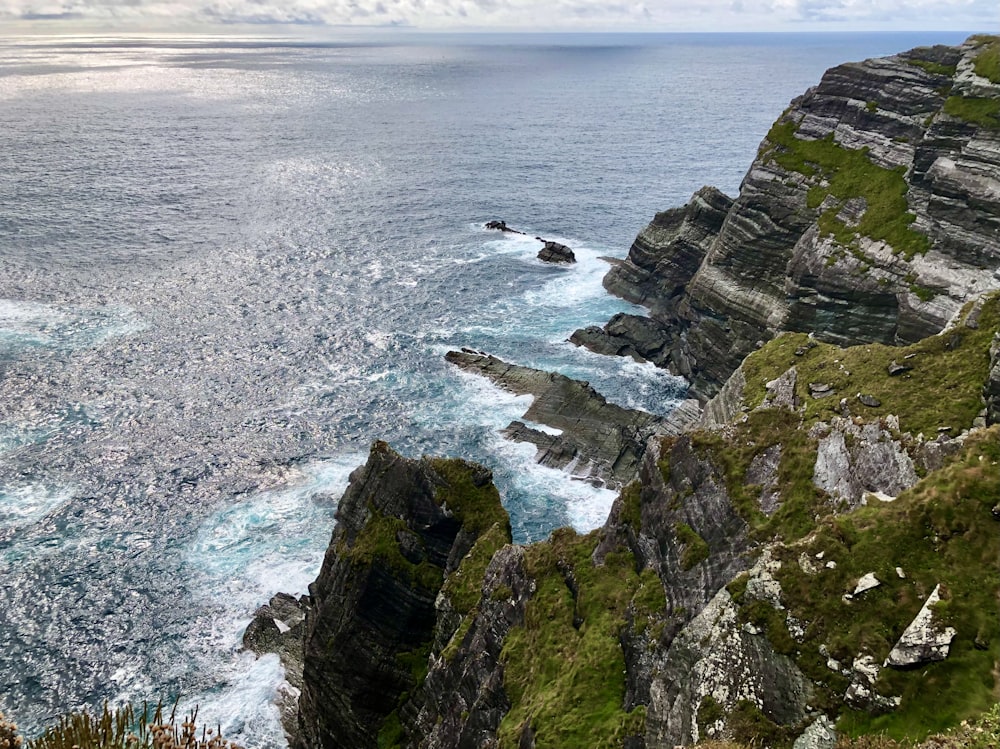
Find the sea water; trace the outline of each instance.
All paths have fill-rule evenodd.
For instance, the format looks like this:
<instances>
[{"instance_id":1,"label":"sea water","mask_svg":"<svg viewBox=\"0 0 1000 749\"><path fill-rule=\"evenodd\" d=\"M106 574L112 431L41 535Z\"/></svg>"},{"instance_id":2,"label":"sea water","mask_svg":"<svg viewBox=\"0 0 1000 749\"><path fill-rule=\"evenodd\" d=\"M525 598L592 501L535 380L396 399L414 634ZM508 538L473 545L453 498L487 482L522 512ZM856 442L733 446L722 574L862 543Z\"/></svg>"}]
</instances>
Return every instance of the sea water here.
<instances>
[{"instance_id":1,"label":"sea water","mask_svg":"<svg viewBox=\"0 0 1000 749\"><path fill-rule=\"evenodd\" d=\"M313 44L256 39L6 39L0 44L0 709L33 734L64 711L112 701L180 700L251 748L284 745L273 700L283 675L278 661L239 652L240 634L256 607L278 591L305 593L322 560L338 499L373 439L385 439L404 455L461 455L492 467L519 542L536 541L566 523L584 532L601 525L615 495L534 463L534 448L505 441L498 432L530 404L445 364L444 352L464 345L589 381L612 402L665 415L683 394L685 383L648 365L594 355L566 342L573 330L635 308L603 292L604 257L624 257L633 237L657 211L681 204L704 183L733 194L773 119L832 64L960 38L961 34L885 35L390 36ZM580 261L569 268L537 262L537 236L570 244ZM490 219L503 219L528 235L502 235L482 229Z\"/></svg>"}]
</instances>

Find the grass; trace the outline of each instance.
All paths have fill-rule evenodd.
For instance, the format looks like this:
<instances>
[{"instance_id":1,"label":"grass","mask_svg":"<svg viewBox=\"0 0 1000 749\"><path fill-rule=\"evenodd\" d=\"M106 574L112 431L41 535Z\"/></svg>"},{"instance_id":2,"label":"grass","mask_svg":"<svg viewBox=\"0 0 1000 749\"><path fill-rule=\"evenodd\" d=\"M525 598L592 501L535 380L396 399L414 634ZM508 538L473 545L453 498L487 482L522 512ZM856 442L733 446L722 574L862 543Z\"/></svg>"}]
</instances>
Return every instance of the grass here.
<instances>
[{"instance_id":1,"label":"grass","mask_svg":"<svg viewBox=\"0 0 1000 749\"><path fill-rule=\"evenodd\" d=\"M951 333L929 337L907 347L867 344L844 348L812 341L804 334L785 334L774 339L748 357L742 366L746 379L745 402L751 409L760 405L765 395L765 383L779 376L793 365L798 369L797 394L805 407L803 417L807 423L829 419L838 412L840 398L847 397L852 413L872 417L893 414L898 415L901 431L935 436L939 427L948 426L954 435L970 426L981 408L981 390L989 371L989 348L994 332L1000 328L1000 303L995 295L984 303L978 329L974 330L960 325ZM829 383L835 390L834 396L814 400L808 392L809 382ZM853 397L859 392L872 395L882 402L879 408L865 408ZM888 375L887 367L892 360L914 367L910 372L894 377ZM806 351L801 357L794 354L800 348Z\"/></svg>"},{"instance_id":2,"label":"grass","mask_svg":"<svg viewBox=\"0 0 1000 749\"><path fill-rule=\"evenodd\" d=\"M463 616L471 613L480 600L482 583L486 569L495 552L512 541L509 524L501 525L498 521L477 539L475 544L459 566L445 581L441 592L448 597L455 610Z\"/></svg>"},{"instance_id":3,"label":"grass","mask_svg":"<svg viewBox=\"0 0 1000 749\"><path fill-rule=\"evenodd\" d=\"M652 571L637 572L632 554L620 551L608 554L602 567L594 564L591 557L600 539L599 531L581 537L571 529L560 529L546 542L527 547L526 565L538 588L527 605L525 626L512 628L501 655L504 666L504 688L513 706L500 725L499 734L502 747L517 747L522 726L529 720L539 747L619 747L628 736L640 735L644 729L645 709L640 706L629 712L625 710L625 663L618 635L628 615L639 625L665 615L666 600L659 579ZM580 594L574 596L564 576L571 572Z\"/></svg>"},{"instance_id":4,"label":"grass","mask_svg":"<svg viewBox=\"0 0 1000 749\"><path fill-rule=\"evenodd\" d=\"M707 559L710 554L709 546L691 526L685 523L675 523L674 532L680 544L684 547L681 557L681 568L686 571Z\"/></svg>"},{"instance_id":5,"label":"grass","mask_svg":"<svg viewBox=\"0 0 1000 749\"><path fill-rule=\"evenodd\" d=\"M982 41L974 61L974 72L978 75L988 79L993 83L1000 84L1000 37L978 37L977 41Z\"/></svg>"},{"instance_id":6,"label":"grass","mask_svg":"<svg viewBox=\"0 0 1000 749\"><path fill-rule=\"evenodd\" d=\"M873 164L868 158L867 149L857 150L845 148L834 141L832 134L820 140L806 140L796 137L797 124L788 119L775 122L766 138L776 147L770 157L784 168L814 179L816 183L809 190L806 203L812 208L818 208L829 195L836 199L836 204L822 213L818 223L823 234L834 237L844 247L856 247L856 234L878 241L884 241L908 259L929 249L931 240L910 228L916 217L909 210L906 198L907 188L904 169L887 169ZM844 202L854 198L863 198L867 207L857 227L849 227L837 218Z\"/></svg>"},{"instance_id":7,"label":"grass","mask_svg":"<svg viewBox=\"0 0 1000 749\"><path fill-rule=\"evenodd\" d=\"M776 556L784 562L777 576L782 588L782 599L792 615L806 623L805 641L795 644L799 666L813 680L829 687L818 699L828 710L837 708L847 680L827 668L818 648L823 644L833 658L848 666L858 654L868 653L881 663L935 586L940 583L951 598L943 609L946 623L959 631L947 660L912 670L883 669L875 688L884 696L902 696L902 705L894 711L881 715L847 710L838 728L852 736L881 732L894 739L916 740L988 710L996 700L995 664L1000 653L1000 618L997 607L997 593L1000 588L1000 535L990 512L1000 494L1000 427L970 437L954 463L931 474L892 503L863 508L845 516L825 518L805 541L782 549ZM820 554L838 565L810 576L796 562L800 554ZM883 584L846 603L842 598L867 572L873 572ZM905 580L896 575L897 565L905 572Z\"/></svg>"},{"instance_id":8,"label":"grass","mask_svg":"<svg viewBox=\"0 0 1000 749\"><path fill-rule=\"evenodd\" d=\"M203 727L199 730L196 724L197 710L178 724L173 710L167 718L161 704L154 708L144 705L141 711L129 705L111 710L106 702L100 714L94 714L87 711L76 712L60 717L57 725L49 728L39 737L26 743L29 749L239 749L237 745L224 739L219 730ZM4 738L4 727L0 724L0 749L6 749L21 746L17 739Z\"/></svg>"},{"instance_id":9,"label":"grass","mask_svg":"<svg viewBox=\"0 0 1000 749\"><path fill-rule=\"evenodd\" d=\"M952 79L956 72L956 66L951 66L932 61L912 58L906 58L904 61L908 64L921 68L930 74L935 75L946 76Z\"/></svg>"},{"instance_id":10,"label":"grass","mask_svg":"<svg viewBox=\"0 0 1000 749\"><path fill-rule=\"evenodd\" d=\"M987 129L1000 129L1000 100L991 98L982 98L958 96L951 96L946 99L943 109L946 114Z\"/></svg>"}]
</instances>

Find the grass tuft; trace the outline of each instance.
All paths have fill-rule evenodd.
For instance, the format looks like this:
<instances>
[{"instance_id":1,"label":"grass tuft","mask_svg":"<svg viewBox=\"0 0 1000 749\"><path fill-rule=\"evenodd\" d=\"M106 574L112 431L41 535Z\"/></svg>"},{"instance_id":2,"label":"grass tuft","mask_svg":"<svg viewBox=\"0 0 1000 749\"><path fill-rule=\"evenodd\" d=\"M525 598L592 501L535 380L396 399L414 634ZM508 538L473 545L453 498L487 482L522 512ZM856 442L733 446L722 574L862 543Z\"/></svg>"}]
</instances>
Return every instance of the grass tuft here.
<instances>
[{"instance_id":1,"label":"grass tuft","mask_svg":"<svg viewBox=\"0 0 1000 749\"><path fill-rule=\"evenodd\" d=\"M140 712L129 705L112 710L105 702L102 712L96 715L86 711L73 713L59 718L58 724L27 744L29 749L240 749L237 745L224 739L221 734L221 728L211 729L197 726L197 710L178 724L175 715L176 708L166 717L162 703L152 708L145 704Z\"/></svg>"}]
</instances>

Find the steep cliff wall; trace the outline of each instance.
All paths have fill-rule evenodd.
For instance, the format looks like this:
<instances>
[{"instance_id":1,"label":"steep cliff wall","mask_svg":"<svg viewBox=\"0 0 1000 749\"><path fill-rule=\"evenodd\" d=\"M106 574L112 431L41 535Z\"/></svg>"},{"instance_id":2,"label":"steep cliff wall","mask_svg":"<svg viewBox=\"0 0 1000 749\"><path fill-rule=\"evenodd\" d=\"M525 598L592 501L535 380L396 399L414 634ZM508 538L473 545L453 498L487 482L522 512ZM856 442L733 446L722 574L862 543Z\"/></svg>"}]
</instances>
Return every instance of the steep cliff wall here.
<instances>
[{"instance_id":1,"label":"steep cliff wall","mask_svg":"<svg viewBox=\"0 0 1000 749\"><path fill-rule=\"evenodd\" d=\"M966 300L1000 284L994 273L1000 265L1000 83L990 61L997 42L975 37L961 47L922 48L892 57L842 65L827 72L819 85L791 103L764 140L734 202L710 188L701 189L687 206L660 215L638 236L625 261L611 269L604 283L611 292L649 307L649 319L617 315L606 327L577 331L572 340L602 353L616 353L648 359L690 379L693 394L704 400L714 395L747 354L782 330L801 331L844 345L868 342L907 344L942 329Z\"/></svg>"},{"instance_id":2,"label":"steep cliff wall","mask_svg":"<svg viewBox=\"0 0 1000 749\"><path fill-rule=\"evenodd\" d=\"M706 188L687 207L659 215L607 283L651 308L651 319L622 318L618 328L584 330L578 338L589 346L685 368L702 397L717 391L700 420L668 432L648 431L636 479L623 488L604 527L585 536L563 528L542 543L514 547L487 470L459 461L406 460L377 443L367 465L353 476L308 614L300 721L303 747L619 747L657 749L713 738L777 747L833 747L838 733L914 739L981 713L995 702L1000 646L998 497L1000 493L1000 295L975 293L993 284L999 210L1000 43L984 42L997 64L983 68L979 39L957 49L937 48L835 69L775 124L736 202ZM505 376L568 387L550 376L466 352L451 358Z\"/></svg>"}]
</instances>

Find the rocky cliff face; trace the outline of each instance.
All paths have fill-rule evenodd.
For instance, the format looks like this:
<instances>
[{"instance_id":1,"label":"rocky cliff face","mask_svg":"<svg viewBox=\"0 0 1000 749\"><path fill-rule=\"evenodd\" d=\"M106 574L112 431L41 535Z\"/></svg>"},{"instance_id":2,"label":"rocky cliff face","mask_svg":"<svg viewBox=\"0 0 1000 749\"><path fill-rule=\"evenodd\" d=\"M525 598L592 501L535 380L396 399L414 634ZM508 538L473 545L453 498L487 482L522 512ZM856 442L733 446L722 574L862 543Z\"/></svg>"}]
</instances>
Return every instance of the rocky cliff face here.
<instances>
[{"instance_id":1,"label":"rocky cliff face","mask_svg":"<svg viewBox=\"0 0 1000 749\"><path fill-rule=\"evenodd\" d=\"M611 292L649 307L649 319L617 316L603 329L578 330L572 340L596 351L641 357L689 378L693 394L704 400L714 395L747 354L782 330L810 332L820 339L847 345L865 342L909 343L940 330L969 298L996 286L1000 253L1000 83L990 63L993 47L987 39L973 39L961 47L923 48L892 57L842 65L827 72L819 85L794 101L766 137L734 201L709 188L699 191L687 206L660 214L637 238L626 260L612 269L604 283Z\"/></svg>"},{"instance_id":2,"label":"rocky cliff face","mask_svg":"<svg viewBox=\"0 0 1000 749\"><path fill-rule=\"evenodd\" d=\"M706 403L699 420L691 407L670 424L610 405L584 384L466 351L449 354L451 362L537 398L526 418L565 430L560 441L516 422L509 429L536 444L552 465L585 464L624 485L604 527L586 536L561 528L545 542L515 547L487 470L461 461L405 460L379 442L340 503L337 528L308 605L298 744L305 747L671 747L710 738L777 747L833 747L839 733L915 738L979 713L994 700L999 649L1000 513L1000 295L975 293L994 284L1000 192L1000 41L974 40L958 49L936 48L834 69L782 116L763 145L736 201L706 187L688 206L659 215L608 277L609 288L650 308L650 318L621 316L604 328L579 332L576 341L607 353L645 358L684 371ZM255 631L267 641L276 615L273 602Z\"/></svg>"},{"instance_id":3,"label":"rocky cliff face","mask_svg":"<svg viewBox=\"0 0 1000 749\"><path fill-rule=\"evenodd\" d=\"M307 615L297 745L304 747L373 747L389 716L394 714L404 693L420 683L436 629L448 625L448 618L437 616L436 600L448 578L461 574L460 565L484 533L510 540L509 524L488 470L459 460L406 460L382 443L374 443L367 464L355 472L337 510L337 525L318 578L310 588L311 604Z\"/></svg>"}]
</instances>

